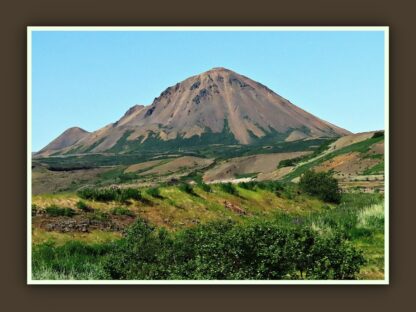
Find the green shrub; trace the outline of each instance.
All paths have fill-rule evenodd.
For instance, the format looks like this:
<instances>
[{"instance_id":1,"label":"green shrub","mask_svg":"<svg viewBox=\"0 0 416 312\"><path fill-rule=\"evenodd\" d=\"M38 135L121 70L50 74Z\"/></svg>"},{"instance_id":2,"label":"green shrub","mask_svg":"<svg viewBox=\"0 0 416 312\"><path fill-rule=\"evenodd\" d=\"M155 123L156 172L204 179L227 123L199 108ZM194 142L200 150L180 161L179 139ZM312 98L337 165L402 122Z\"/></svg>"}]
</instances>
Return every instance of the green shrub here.
<instances>
[{"instance_id":1,"label":"green shrub","mask_svg":"<svg viewBox=\"0 0 416 312\"><path fill-rule=\"evenodd\" d=\"M377 131L379 132L375 132L372 137L373 138L384 137L384 131Z\"/></svg>"},{"instance_id":2,"label":"green shrub","mask_svg":"<svg viewBox=\"0 0 416 312\"><path fill-rule=\"evenodd\" d=\"M285 189L282 183L278 181L262 181L257 183L257 187L260 189L266 190L275 193L276 195L280 195L283 190Z\"/></svg>"},{"instance_id":3,"label":"green shrub","mask_svg":"<svg viewBox=\"0 0 416 312\"><path fill-rule=\"evenodd\" d=\"M31 213L32 216L35 216L37 213L39 209L39 208L36 204L32 204Z\"/></svg>"},{"instance_id":4,"label":"green shrub","mask_svg":"<svg viewBox=\"0 0 416 312\"><path fill-rule=\"evenodd\" d=\"M81 210L85 212L89 212L93 210L91 207L84 202L83 201L79 201L76 203L76 207Z\"/></svg>"},{"instance_id":5,"label":"green shrub","mask_svg":"<svg viewBox=\"0 0 416 312\"><path fill-rule=\"evenodd\" d=\"M212 190L211 186L203 182L199 182L201 183L198 183L198 185L203 191L208 193L212 192Z\"/></svg>"},{"instance_id":6,"label":"green shrub","mask_svg":"<svg viewBox=\"0 0 416 312\"><path fill-rule=\"evenodd\" d=\"M111 210L111 214L114 215L123 216L127 216L134 217L134 213L128 209L124 207L116 207Z\"/></svg>"},{"instance_id":7,"label":"green shrub","mask_svg":"<svg viewBox=\"0 0 416 312\"><path fill-rule=\"evenodd\" d=\"M140 191L138 189L128 188L107 188L101 189L89 188L85 188L77 192L79 197L88 200L94 200L104 202L115 201L124 202L124 203L131 199L139 201L144 201L144 199L141 195Z\"/></svg>"},{"instance_id":8,"label":"green shrub","mask_svg":"<svg viewBox=\"0 0 416 312\"><path fill-rule=\"evenodd\" d=\"M254 181L251 181L247 182L242 182L238 183L238 186L244 189L250 190L254 190L256 187L258 183Z\"/></svg>"},{"instance_id":9,"label":"green shrub","mask_svg":"<svg viewBox=\"0 0 416 312\"><path fill-rule=\"evenodd\" d=\"M75 215L77 213L71 208L63 208L56 205L52 205L48 207L45 210L48 215L52 217L62 216L71 217Z\"/></svg>"},{"instance_id":10,"label":"green shrub","mask_svg":"<svg viewBox=\"0 0 416 312\"><path fill-rule=\"evenodd\" d=\"M95 211L89 214L88 213L88 217L91 221L92 220L103 222L108 221L111 219L109 214L108 213L96 210Z\"/></svg>"},{"instance_id":11,"label":"green shrub","mask_svg":"<svg viewBox=\"0 0 416 312\"><path fill-rule=\"evenodd\" d=\"M154 188L150 188L146 190L147 194L155 198L163 199L163 197L160 193L160 192L159 188L155 187Z\"/></svg>"},{"instance_id":12,"label":"green shrub","mask_svg":"<svg viewBox=\"0 0 416 312\"><path fill-rule=\"evenodd\" d=\"M215 222L186 229L176 234L171 234L163 229L157 229L143 220L139 220L128 229L124 238L116 243L115 247L106 259L103 266L105 273L113 279L212 279L216 280L281 279L353 279L364 262L363 254L354 248L337 230L324 237L304 226L284 226L268 221L254 222L248 225L239 225L230 221L222 222Z\"/></svg>"},{"instance_id":13,"label":"green shrub","mask_svg":"<svg viewBox=\"0 0 416 312\"><path fill-rule=\"evenodd\" d=\"M220 189L224 192L234 195L238 195L238 192L234 185L231 183L220 183L219 186Z\"/></svg>"},{"instance_id":14,"label":"green shrub","mask_svg":"<svg viewBox=\"0 0 416 312\"><path fill-rule=\"evenodd\" d=\"M308 170L302 175L300 179L299 186L302 190L311 195L316 196L322 200L328 202L336 203L340 203L341 197L341 189L339 188L338 181L333 177L332 172L316 172L312 170Z\"/></svg>"},{"instance_id":15,"label":"green shrub","mask_svg":"<svg viewBox=\"0 0 416 312\"><path fill-rule=\"evenodd\" d=\"M116 197L116 201L123 202L125 203L126 202L130 199L145 202L145 200L142 196L140 191L138 189L128 188L126 189L119 189L119 191Z\"/></svg>"},{"instance_id":16,"label":"green shrub","mask_svg":"<svg viewBox=\"0 0 416 312\"><path fill-rule=\"evenodd\" d=\"M303 160L305 160L310 156L300 156L302 157L297 157L289 159L281 160L278 165L277 168L279 169L285 167L294 166Z\"/></svg>"},{"instance_id":17,"label":"green shrub","mask_svg":"<svg viewBox=\"0 0 416 312\"><path fill-rule=\"evenodd\" d=\"M197 195L194 191L192 186L190 184L186 183L181 183L178 187L180 191L181 191L188 194L195 196L197 196Z\"/></svg>"}]
</instances>

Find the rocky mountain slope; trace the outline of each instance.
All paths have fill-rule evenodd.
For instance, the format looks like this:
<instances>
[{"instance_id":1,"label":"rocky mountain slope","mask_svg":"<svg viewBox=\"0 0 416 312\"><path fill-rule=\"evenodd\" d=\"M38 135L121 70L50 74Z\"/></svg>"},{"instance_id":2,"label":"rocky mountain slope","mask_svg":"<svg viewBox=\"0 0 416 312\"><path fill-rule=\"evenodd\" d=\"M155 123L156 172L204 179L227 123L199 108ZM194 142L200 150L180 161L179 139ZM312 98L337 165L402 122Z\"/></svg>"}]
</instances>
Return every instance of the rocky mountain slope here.
<instances>
[{"instance_id":1,"label":"rocky mountain slope","mask_svg":"<svg viewBox=\"0 0 416 312\"><path fill-rule=\"evenodd\" d=\"M42 149L39 153L43 155L48 155L59 151L73 145L90 134L90 132L84 130L78 127L73 127L68 129Z\"/></svg>"},{"instance_id":2,"label":"rocky mountain slope","mask_svg":"<svg viewBox=\"0 0 416 312\"><path fill-rule=\"evenodd\" d=\"M148 147L161 146L173 146L195 144L249 144L259 140L269 139L275 141L291 141L301 139L324 137L337 137L347 135L348 131L323 120L303 110L277 94L265 86L244 76L224 68L213 68L212 70L193 76L166 89L148 106L138 105L131 107L120 120L91 133L77 137L77 140L67 139L69 129L41 151L41 154L50 153L53 147L54 153L69 154L96 152L129 152ZM57 140L64 144L55 144Z\"/></svg>"}]
</instances>

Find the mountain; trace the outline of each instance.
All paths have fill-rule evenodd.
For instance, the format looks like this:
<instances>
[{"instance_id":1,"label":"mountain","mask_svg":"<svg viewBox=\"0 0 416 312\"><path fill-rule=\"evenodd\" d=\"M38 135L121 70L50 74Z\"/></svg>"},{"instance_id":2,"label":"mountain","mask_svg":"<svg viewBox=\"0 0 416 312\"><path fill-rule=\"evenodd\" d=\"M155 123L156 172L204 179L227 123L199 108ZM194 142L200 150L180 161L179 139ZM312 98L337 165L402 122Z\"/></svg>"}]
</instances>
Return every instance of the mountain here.
<instances>
[{"instance_id":1,"label":"mountain","mask_svg":"<svg viewBox=\"0 0 416 312\"><path fill-rule=\"evenodd\" d=\"M60 135L41 150L40 150L38 154L49 155L56 152L71 146L75 144L80 140L84 138L91 133L79 127L73 127L66 130Z\"/></svg>"},{"instance_id":2,"label":"mountain","mask_svg":"<svg viewBox=\"0 0 416 312\"><path fill-rule=\"evenodd\" d=\"M97 152L128 152L156 146L174 146L202 144L250 144L260 140L283 141L291 141L310 138L329 137L337 137L351 134L347 130L340 128L301 109L265 86L233 71L221 67L215 68L185 80L167 88L149 106L137 105L129 109L121 119L98 130L73 140L65 140L65 133L43 149L43 153L50 150L52 144L60 138L65 142L73 142L53 145L55 153L57 146L61 154Z\"/></svg>"}]
</instances>

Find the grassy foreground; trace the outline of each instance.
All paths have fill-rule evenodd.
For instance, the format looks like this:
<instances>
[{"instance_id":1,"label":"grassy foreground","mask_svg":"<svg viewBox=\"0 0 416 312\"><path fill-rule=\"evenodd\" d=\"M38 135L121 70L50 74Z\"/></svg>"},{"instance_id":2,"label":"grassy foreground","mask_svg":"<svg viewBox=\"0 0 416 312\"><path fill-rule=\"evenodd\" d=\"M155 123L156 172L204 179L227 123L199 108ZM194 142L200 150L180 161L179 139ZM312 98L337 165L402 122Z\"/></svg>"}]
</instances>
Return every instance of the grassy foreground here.
<instances>
[{"instance_id":1,"label":"grassy foreground","mask_svg":"<svg viewBox=\"0 0 416 312\"><path fill-rule=\"evenodd\" d=\"M166 187L157 192L151 191L142 193L149 200L140 204L134 203L129 207L137 216L136 222L127 229L121 239L119 234L96 231L89 234L44 232L34 228L33 263L33 279L236 279L384 279L384 210L382 194L343 194L340 205L328 205L307 196L287 191L277 194L270 190L257 188L252 190L237 186L235 194L223 186L213 186L209 191L195 186L193 194L175 187ZM67 205L75 207L77 200L70 194L55 197L41 196L35 200L41 206L47 203L64 201ZM86 202L95 208L111 212L116 203ZM244 215L234 213L220 204L225 200L245 211ZM200 220L196 223L184 221L197 216Z\"/></svg>"}]
</instances>

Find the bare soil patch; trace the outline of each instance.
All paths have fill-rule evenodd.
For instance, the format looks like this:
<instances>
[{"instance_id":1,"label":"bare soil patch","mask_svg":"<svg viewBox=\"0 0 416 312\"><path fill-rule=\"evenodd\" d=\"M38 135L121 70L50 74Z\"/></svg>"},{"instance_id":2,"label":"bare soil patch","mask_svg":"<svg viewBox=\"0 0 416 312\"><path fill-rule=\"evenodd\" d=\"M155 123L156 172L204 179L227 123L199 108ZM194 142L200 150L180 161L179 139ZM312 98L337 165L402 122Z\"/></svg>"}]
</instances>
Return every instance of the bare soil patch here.
<instances>
[{"instance_id":1,"label":"bare soil patch","mask_svg":"<svg viewBox=\"0 0 416 312\"><path fill-rule=\"evenodd\" d=\"M149 170L140 173L140 175L147 175L151 174L160 175L164 175L184 170L193 169L203 168L213 163L213 159L208 159L191 156L183 156L185 157L180 157L172 160L168 162L152 168Z\"/></svg>"},{"instance_id":2,"label":"bare soil patch","mask_svg":"<svg viewBox=\"0 0 416 312\"><path fill-rule=\"evenodd\" d=\"M38 194L55 193L69 190L75 185L93 180L99 176L100 174L113 169L114 168L101 168L85 169L70 171L51 171L43 167L35 167L32 171L32 194L34 195Z\"/></svg>"},{"instance_id":3,"label":"bare soil patch","mask_svg":"<svg viewBox=\"0 0 416 312\"><path fill-rule=\"evenodd\" d=\"M129 166L125 171L126 173L130 173L144 170L150 168L159 164L164 161L161 159L159 160L154 160L140 163Z\"/></svg>"},{"instance_id":4,"label":"bare soil patch","mask_svg":"<svg viewBox=\"0 0 416 312\"><path fill-rule=\"evenodd\" d=\"M342 176L349 176L358 175L367 169L375 165L381 161L379 159L367 158L363 158L361 154L357 152L351 152L353 153L343 154L335 157L322 163L314 168L317 172L333 170L339 175Z\"/></svg>"},{"instance_id":5,"label":"bare soil patch","mask_svg":"<svg viewBox=\"0 0 416 312\"><path fill-rule=\"evenodd\" d=\"M229 159L209 170L205 173L203 179L207 182L218 180L232 179L239 175L254 173L270 173L275 171L280 161L305 155L311 152L293 152L291 153L282 153L262 154L240 157Z\"/></svg>"}]
</instances>

